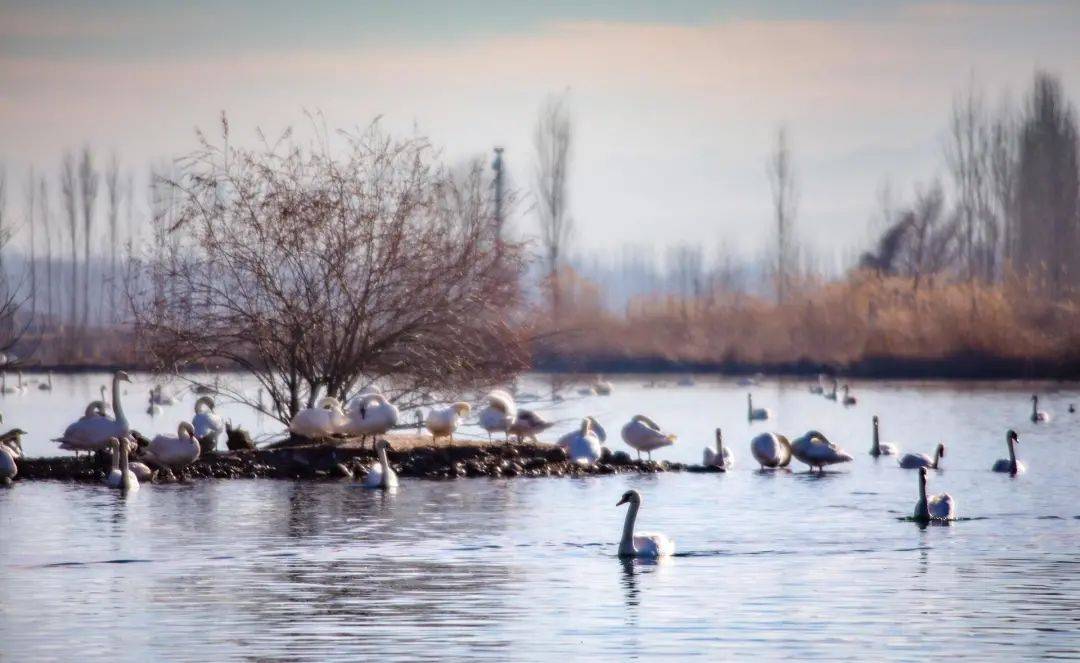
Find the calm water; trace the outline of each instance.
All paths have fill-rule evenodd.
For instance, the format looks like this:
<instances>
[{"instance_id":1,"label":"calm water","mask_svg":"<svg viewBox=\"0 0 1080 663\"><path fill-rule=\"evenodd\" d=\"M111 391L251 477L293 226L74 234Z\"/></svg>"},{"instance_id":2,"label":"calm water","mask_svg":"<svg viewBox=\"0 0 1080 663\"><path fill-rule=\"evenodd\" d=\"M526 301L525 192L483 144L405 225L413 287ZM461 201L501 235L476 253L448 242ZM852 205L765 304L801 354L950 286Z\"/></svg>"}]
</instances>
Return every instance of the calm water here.
<instances>
[{"instance_id":1,"label":"calm water","mask_svg":"<svg viewBox=\"0 0 1080 663\"><path fill-rule=\"evenodd\" d=\"M629 416L642 411L680 435L680 442L656 457L697 462L717 425L736 454L736 469L725 475L677 474L580 479L405 481L395 493L368 492L354 484L257 480L146 487L127 499L102 487L23 482L0 492L0 659L225 660L229 659L334 660L465 657L497 660L571 657L744 656L867 660L970 656L980 658L1080 657L1080 471L1070 401L1080 402L1076 385L858 383L859 406L848 409L809 393L803 383L768 382L753 389L756 405L773 408L778 418L749 426L745 419L745 388L715 377L688 388L645 389L640 378L618 381L612 397L572 397L555 407L536 406L568 430L582 414L594 414L609 428L611 447L624 448L617 431ZM747 444L754 431L800 432L816 427L856 455L856 461L820 478L803 473L761 475L751 464ZM965 521L922 529L905 519L916 500L916 474L868 456L871 413L882 416L883 438L909 450L930 451L939 440L949 445L942 471L931 474L931 490L951 492ZM105 376L56 379L52 395L35 390L0 400L6 423L30 430L28 455L50 453L52 438L81 411ZM625 511L614 503L631 486L645 495L638 528L664 532L676 540L680 555L661 564L625 564L614 555ZM192 395L151 422L144 413L146 378L128 386L132 420L144 432L172 430L194 401ZM1004 433L1016 426L1028 473L1014 479L989 472L992 461L1007 454ZM1031 390L1039 389L1054 421L1037 427L1027 420ZM276 425L225 406L222 412L256 432L271 433Z\"/></svg>"}]
</instances>

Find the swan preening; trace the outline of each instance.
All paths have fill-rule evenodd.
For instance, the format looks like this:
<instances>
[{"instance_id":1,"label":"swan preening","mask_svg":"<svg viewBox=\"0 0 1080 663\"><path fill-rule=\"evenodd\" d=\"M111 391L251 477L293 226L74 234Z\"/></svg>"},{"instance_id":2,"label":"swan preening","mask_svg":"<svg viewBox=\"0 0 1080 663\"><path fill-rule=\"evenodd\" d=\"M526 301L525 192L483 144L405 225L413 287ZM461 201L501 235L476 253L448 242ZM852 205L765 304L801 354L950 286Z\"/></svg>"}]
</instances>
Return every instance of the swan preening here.
<instances>
[{"instance_id":1,"label":"swan preening","mask_svg":"<svg viewBox=\"0 0 1080 663\"><path fill-rule=\"evenodd\" d=\"M808 465L810 469L816 468L823 472L825 466L835 464L852 461L853 457L837 445L828 440L824 435L816 431L810 431L790 443L792 455L801 462Z\"/></svg>"},{"instance_id":2,"label":"swan preening","mask_svg":"<svg viewBox=\"0 0 1080 663\"><path fill-rule=\"evenodd\" d=\"M120 400L120 382L131 380L125 371L118 371L113 376L112 387L115 418L107 416L104 412L105 404L100 401L93 401L88 407L85 415L77 421L69 425L62 436L53 440L59 442L61 449L78 451L101 451L107 448L109 439L113 437L120 439L128 437L131 431Z\"/></svg>"},{"instance_id":3,"label":"swan preening","mask_svg":"<svg viewBox=\"0 0 1080 663\"><path fill-rule=\"evenodd\" d=\"M625 503L629 503L618 551L619 557L635 557L654 558L667 556L675 554L675 543L663 534L643 533L635 535L634 530L636 520L642 501L641 495L635 490L628 490L615 506L619 506Z\"/></svg>"},{"instance_id":4,"label":"swan preening","mask_svg":"<svg viewBox=\"0 0 1080 663\"><path fill-rule=\"evenodd\" d=\"M0 440L0 484L10 484L17 474L18 470L16 462L23 454L20 437L26 432L16 428L4 435Z\"/></svg>"},{"instance_id":5,"label":"swan preening","mask_svg":"<svg viewBox=\"0 0 1080 663\"><path fill-rule=\"evenodd\" d=\"M600 424L592 417L587 417L582 420L579 429L563 436L559 440L557 445L564 448L567 452L569 460L578 464L589 465L598 462L602 456L603 444L606 439L606 432Z\"/></svg>"},{"instance_id":6,"label":"swan preening","mask_svg":"<svg viewBox=\"0 0 1080 663\"><path fill-rule=\"evenodd\" d=\"M481 410L478 417L480 426L486 430L490 441L493 433L503 433L507 441L509 437L510 429L517 419L517 408L513 398L510 394L502 390L494 390L486 396L487 405Z\"/></svg>"},{"instance_id":7,"label":"swan preening","mask_svg":"<svg viewBox=\"0 0 1080 663\"><path fill-rule=\"evenodd\" d=\"M932 460L928 455L921 453L909 453L900 458L898 462L900 467L904 469L929 468L935 470L939 468L940 459L944 457L946 449L944 443L939 443Z\"/></svg>"},{"instance_id":8,"label":"swan preening","mask_svg":"<svg viewBox=\"0 0 1080 663\"><path fill-rule=\"evenodd\" d=\"M345 428L341 431L346 434L359 436L363 439L369 436L376 436L384 434L397 425L399 414L398 408L388 401L385 396L376 390L362 394L354 399L346 416L347 420Z\"/></svg>"},{"instance_id":9,"label":"swan preening","mask_svg":"<svg viewBox=\"0 0 1080 663\"><path fill-rule=\"evenodd\" d=\"M657 424L646 416L640 414L635 416L621 429L621 436L626 444L637 451L639 460L642 452L646 452L651 461L651 451L674 444L677 439L676 435L663 432Z\"/></svg>"},{"instance_id":10,"label":"swan preening","mask_svg":"<svg viewBox=\"0 0 1080 663\"><path fill-rule=\"evenodd\" d=\"M199 458L201 451L201 445L195 435L194 427L188 422L184 421L179 424L177 436L159 435L155 436L143 451L143 457L153 464L176 472Z\"/></svg>"},{"instance_id":11,"label":"swan preening","mask_svg":"<svg viewBox=\"0 0 1080 663\"><path fill-rule=\"evenodd\" d=\"M1047 412L1038 410L1038 395L1034 393L1031 397L1032 403L1032 413L1030 417L1031 421L1037 423L1050 421L1050 416Z\"/></svg>"},{"instance_id":12,"label":"swan preening","mask_svg":"<svg viewBox=\"0 0 1080 663\"><path fill-rule=\"evenodd\" d=\"M1026 468L1016 457L1014 445L1019 443L1019 438L1015 430L1009 429L1006 434L1009 457L997 460L992 467L992 471L1014 475L1024 472Z\"/></svg>"},{"instance_id":13,"label":"swan preening","mask_svg":"<svg viewBox=\"0 0 1080 663\"><path fill-rule=\"evenodd\" d=\"M390 465L386 452L392 448L389 442L383 438L374 443L377 456L377 462L368 472L363 483L366 488L379 489L394 488L398 486L398 477Z\"/></svg>"},{"instance_id":14,"label":"swan preening","mask_svg":"<svg viewBox=\"0 0 1080 663\"><path fill-rule=\"evenodd\" d=\"M511 435L516 435L520 444L525 438L529 438L535 443L538 441L536 436L552 427L554 423L547 420L539 414L529 410L523 409L519 409L515 420L509 431Z\"/></svg>"},{"instance_id":15,"label":"swan preening","mask_svg":"<svg viewBox=\"0 0 1080 663\"><path fill-rule=\"evenodd\" d=\"M209 396L201 396L196 402L194 407L195 413L191 422L195 436L199 441L204 451L216 451L219 436L226 430L224 420L215 412L215 400Z\"/></svg>"},{"instance_id":16,"label":"swan preening","mask_svg":"<svg viewBox=\"0 0 1080 663\"><path fill-rule=\"evenodd\" d=\"M714 467L724 471L731 468L734 463L734 458L729 448L723 446L722 433L720 428L715 428L715 451L706 446L703 451L703 465L707 467Z\"/></svg>"},{"instance_id":17,"label":"swan preening","mask_svg":"<svg viewBox=\"0 0 1080 663\"><path fill-rule=\"evenodd\" d=\"M879 427L879 417L875 414L872 419L873 428L872 447L870 451L870 455L876 457L883 455L895 455L899 453L899 448L893 444L880 442Z\"/></svg>"},{"instance_id":18,"label":"swan preening","mask_svg":"<svg viewBox=\"0 0 1080 663\"><path fill-rule=\"evenodd\" d=\"M331 397L323 397L315 408L306 408L299 411L291 420L289 429L292 434L311 439L317 439L330 437L345 427L347 419L338 400Z\"/></svg>"},{"instance_id":19,"label":"swan preening","mask_svg":"<svg viewBox=\"0 0 1080 663\"><path fill-rule=\"evenodd\" d=\"M919 498L915 506L913 517L916 521L926 523L932 520L950 520L955 519L955 504L952 497L947 493L928 496L926 492L927 472L926 467L920 467L918 475L919 485Z\"/></svg>"},{"instance_id":20,"label":"swan preening","mask_svg":"<svg viewBox=\"0 0 1080 663\"><path fill-rule=\"evenodd\" d=\"M771 410L764 408L753 408L752 395L747 392L747 416L749 421L761 421L768 420L772 415Z\"/></svg>"},{"instance_id":21,"label":"swan preening","mask_svg":"<svg viewBox=\"0 0 1080 663\"><path fill-rule=\"evenodd\" d=\"M126 439L120 440L113 436L107 443L112 455L112 470L106 478L106 484L111 488L118 489L125 493L136 492L140 486L138 477L130 468L129 454L131 442Z\"/></svg>"},{"instance_id":22,"label":"swan preening","mask_svg":"<svg viewBox=\"0 0 1080 663\"><path fill-rule=\"evenodd\" d=\"M752 439L750 445L752 454L762 470L782 468L787 467L792 457L792 449L789 440L784 436L773 433L762 433Z\"/></svg>"},{"instance_id":23,"label":"swan preening","mask_svg":"<svg viewBox=\"0 0 1080 663\"><path fill-rule=\"evenodd\" d=\"M441 437L447 437L452 444L454 434L462 419L471 412L471 405L465 402L456 402L445 408L430 410L425 421L426 428L432 435L434 441Z\"/></svg>"}]
</instances>

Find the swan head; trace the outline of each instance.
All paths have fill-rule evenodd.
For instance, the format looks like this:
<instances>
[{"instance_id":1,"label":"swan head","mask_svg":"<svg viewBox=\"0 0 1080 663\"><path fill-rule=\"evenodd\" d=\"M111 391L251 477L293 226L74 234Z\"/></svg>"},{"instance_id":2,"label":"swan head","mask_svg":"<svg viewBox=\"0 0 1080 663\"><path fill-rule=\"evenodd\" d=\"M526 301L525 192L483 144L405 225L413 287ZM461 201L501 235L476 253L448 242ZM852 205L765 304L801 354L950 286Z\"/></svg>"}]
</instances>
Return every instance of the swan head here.
<instances>
[{"instance_id":1,"label":"swan head","mask_svg":"<svg viewBox=\"0 0 1080 663\"><path fill-rule=\"evenodd\" d=\"M181 438L187 437L194 438L195 434L194 428L190 422L184 421L179 424L178 429L178 436Z\"/></svg>"},{"instance_id":2,"label":"swan head","mask_svg":"<svg viewBox=\"0 0 1080 663\"><path fill-rule=\"evenodd\" d=\"M109 449L115 453L119 451L119 439L115 437L111 437L107 439L106 445Z\"/></svg>"},{"instance_id":3,"label":"swan head","mask_svg":"<svg viewBox=\"0 0 1080 663\"><path fill-rule=\"evenodd\" d=\"M587 417L582 420L579 432L581 436L585 436L591 432L592 422L590 417Z\"/></svg>"},{"instance_id":4,"label":"swan head","mask_svg":"<svg viewBox=\"0 0 1080 663\"><path fill-rule=\"evenodd\" d=\"M937 452L938 456L943 457L945 457L946 448L944 444L940 442L937 448Z\"/></svg>"},{"instance_id":5,"label":"swan head","mask_svg":"<svg viewBox=\"0 0 1080 663\"><path fill-rule=\"evenodd\" d=\"M209 411L214 412L216 405L212 397L208 396L201 396L196 402L194 407L197 412L201 405L205 405Z\"/></svg>"},{"instance_id":6,"label":"swan head","mask_svg":"<svg viewBox=\"0 0 1080 663\"><path fill-rule=\"evenodd\" d=\"M119 381L131 382L131 378L126 371L120 370L115 373L114 378Z\"/></svg>"},{"instance_id":7,"label":"swan head","mask_svg":"<svg viewBox=\"0 0 1080 663\"><path fill-rule=\"evenodd\" d=\"M639 492L635 490L628 490L622 495L621 499L617 502L616 507L626 503L630 503L640 505L642 500Z\"/></svg>"},{"instance_id":8,"label":"swan head","mask_svg":"<svg viewBox=\"0 0 1080 663\"><path fill-rule=\"evenodd\" d=\"M918 468L919 472L919 476L921 481L925 483L927 475L927 468L925 467L920 467Z\"/></svg>"},{"instance_id":9,"label":"swan head","mask_svg":"<svg viewBox=\"0 0 1080 663\"><path fill-rule=\"evenodd\" d=\"M376 452L382 450L389 451L393 451L393 448L389 441L385 439L379 439L375 444L375 448Z\"/></svg>"},{"instance_id":10,"label":"swan head","mask_svg":"<svg viewBox=\"0 0 1080 663\"><path fill-rule=\"evenodd\" d=\"M472 408L470 404L465 402L457 402L451 405L451 409L459 416L466 416L471 413Z\"/></svg>"},{"instance_id":11,"label":"swan head","mask_svg":"<svg viewBox=\"0 0 1080 663\"><path fill-rule=\"evenodd\" d=\"M874 427L878 427L879 423L879 418L877 415L873 415L872 420L873 425Z\"/></svg>"},{"instance_id":12,"label":"swan head","mask_svg":"<svg viewBox=\"0 0 1080 663\"><path fill-rule=\"evenodd\" d=\"M1019 443L1019 437L1015 430L1009 429L1007 432L1007 440L1014 443Z\"/></svg>"}]
</instances>

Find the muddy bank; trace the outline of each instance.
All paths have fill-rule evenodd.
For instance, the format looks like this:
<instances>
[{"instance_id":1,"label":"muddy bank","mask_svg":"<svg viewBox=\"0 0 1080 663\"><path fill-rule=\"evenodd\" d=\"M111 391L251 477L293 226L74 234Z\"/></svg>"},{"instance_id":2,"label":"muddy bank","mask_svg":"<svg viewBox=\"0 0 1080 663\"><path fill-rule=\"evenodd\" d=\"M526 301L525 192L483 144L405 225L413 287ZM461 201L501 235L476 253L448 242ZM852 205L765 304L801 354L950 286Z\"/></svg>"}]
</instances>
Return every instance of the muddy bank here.
<instances>
[{"instance_id":1,"label":"muddy bank","mask_svg":"<svg viewBox=\"0 0 1080 663\"><path fill-rule=\"evenodd\" d=\"M605 450L604 458L596 465L584 466L569 462L563 450L551 444L516 444L460 443L432 446L431 440L413 436L389 436L394 449L387 454L391 464L400 477L440 480L476 477L500 478L519 477L553 477L710 470L664 461L638 461L625 452ZM274 448L208 453L183 470L181 479L253 479L258 478L324 480L361 479L376 460L370 445L362 446L357 442L311 443L293 441ZM16 480L53 480L92 483L103 482L110 465L109 457L102 455L77 458L73 456L20 459ZM172 480L166 476L159 476L160 481Z\"/></svg>"}]
</instances>

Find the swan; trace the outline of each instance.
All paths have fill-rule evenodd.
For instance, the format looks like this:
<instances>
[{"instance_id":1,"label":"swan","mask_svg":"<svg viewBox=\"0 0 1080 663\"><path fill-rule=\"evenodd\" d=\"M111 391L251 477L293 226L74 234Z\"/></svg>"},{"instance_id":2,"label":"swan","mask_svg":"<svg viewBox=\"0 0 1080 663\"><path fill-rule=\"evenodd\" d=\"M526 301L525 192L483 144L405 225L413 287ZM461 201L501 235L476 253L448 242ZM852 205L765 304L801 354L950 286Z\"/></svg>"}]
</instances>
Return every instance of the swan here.
<instances>
[{"instance_id":1,"label":"swan","mask_svg":"<svg viewBox=\"0 0 1080 663\"><path fill-rule=\"evenodd\" d=\"M156 416L162 413L162 409L154 400L153 396L151 394L146 412L146 413L152 417Z\"/></svg>"},{"instance_id":2,"label":"swan","mask_svg":"<svg viewBox=\"0 0 1080 663\"><path fill-rule=\"evenodd\" d=\"M593 426L594 418L587 417L582 420L579 430L573 432L560 439L560 446L565 440L565 447L570 461L583 465L593 465L601 459L603 447L601 442L606 436L601 427L598 432L594 431Z\"/></svg>"},{"instance_id":3,"label":"swan","mask_svg":"<svg viewBox=\"0 0 1080 663\"><path fill-rule=\"evenodd\" d=\"M901 457L898 462L900 467L904 469L914 469L922 467L938 470L940 458L945 457L945 445L939 442L932 460L928 455L921 453L908 453Z\"/></svg>"},{"instance_id":4,"label":"swan","mask_svg":"<svg viewBox=\"0 0 1080 663\"><path fill-rule=\"evenodd\" d=\"M843 387L843 393L842 404L848 406L857 404L857 400L856 397L850 395L850 387L846 383Z\"/></svg>"},{"instance_id":5,"label":"swan","mask_svg":"<svg viewBox=\"0 0 1080 663\"><path fill-rule=\"evenodd\" d=\"M635 415L621 430L622 438L626 444L637 451L639 461L641 452L646 452L651 462L651 451L674 444L677 439L676 435L662 432L657 424L643 415Z\"/></svg>"},{"instance_id":6,"label":"swan","mask_svg":"<svg viewBox=\"0 0 1080 663\"><path fill-rule=\"evenodd\" d=\"M873 430L873 438L872 447L869 453L871 456L878 457L882 455L898 455L899 449L896 445L888 443L881 443L879 437L879 417L875 414L872 418Z\"/></svg>"},{"instance_id":7,"label":"swan","mask_svg":"<svg viewBox=\"0 0 1080 663\"><path fill-rule=\"evenodd\" d=\"M552 427L554 423L546 419L534 411L523 409L519 409L513 425L509 428L509 433L518 437L518 442L521 443L527 437L531 439L533 443L537 443L538 441L536 436Z\"/></svg>"},{"instance_id":8,"label":"swan","mask_svg":"<svg viewBox=\"0 0 1080 663\"><path fill-rule=\"evenodd\" d=\"M816 383L812 383L809 387L809 392L812 394L819 394L819 395L824 393L824 389L823 385L825 377L823 374L819 374Z\"/></svg>"},{"instance_id":9,"label":"swan","mask_svg":"<svg viewBox=\"0 0 1080 663\"><path fill-rule=\"evenodd\" d=\"M217 449L218 439L225 430L224 420L216 412L215 400L209 396L201 396L195 403L194 409L195 413L191 422L196 437L202 446L204 451L213 451Z\"/></svg>"},{"instance_id":10,"label":"swan","mask_svg":"<svg viewBox=\"0 0 1080 663\"><path fill-rule=\"evenodd\" d=\"M118 489L125 493L136 492L139 488L139 480L134 472L129 468L129 446L130 442L126 439L122 442L115 437L108 439L108 444L112 457L112 470L106 478L106 485L111 488Z\"/></svg>"},{"instance_id":11,"label":"swan","mask_svg":"<svg viewBox=\"0 0 1080 663\"><path fill-rule=\"evenodd\" d=\"M77 421L69 425L61 437L53 440L60 443L60 449L78 451L98 451L106 449L110 437L121 439L128 437L131 431L122 407L120 396L120 381L130 382L130 378L125 371L118 371L114 374L112 383L114 411L116 415L115 419L104 414L105 404L101 401L94 401L87 407L85 415Z\"/></svg>"},{"instance_id":12,"label":"swan","mask_svg":"<svg viewBox=\"0 0 1080 663\"><path fill-rule=\"evenodd\" d=\"M28 389L23 380L23 373L21 369L17 369L17 380L16 393L25 393Z\"/></svg>"},{"instance_id":13,"label":"swan","mask_svg":"<svg viewBox=\"0 0 1080 663\"><path fill-rule=\"evenodd\" d=\"M914 520L925 524L933 520L950 520L955 519L955 504L952 497L948 493L926 496L927 471L926 467L919 467L919 499L916 504L913 516Z\"/></svg>"},{"instance_id":14,"label":"swan","mask_svg":"<svg viewBox=\"0 0 1080 663\"><path fill-rule=\"evenodd\" d=\"M596 418L590 416L584 417L589 423L589 427L595 436L599 439L601 443L605 443L607 439L606 431ZM556 443L557 446L569 451L571 442L579 433L580 428L572 431L561 436Z\"/></svg>"},{"instance_id":15,"label":"swan","mask_svg":"<svg viewBox=\"0 0 1080 663\"><path fill-rule=\"evenodd\" d=\"M830 400L837 401L837 395L838 381L834 378L832 381L831 391L824 394L825 398Z\"/></svg>"},{"instance_id":16,"label":"swan","mask_svg":"<svg viewBox=\"0 0 1080 663\"><path fill-rule=\"evenodd\" d=\"M175 404L176 400L174 396L166 392L161 385L155 385L151 390L151 397L158 405L167 406Z\"/></svg>"},{"instance_id":17,"label":"swan","mask_svg":"<svg viewBox=\"0 0 1080 663\"><path fill-rule=\"evenodd\" d=\"M347 423L343 432L349 435L369 436L384 435L398 423L399 413L397 407L392 404L380 393L364 393L354 400L347 414Z\"/></svg>"},{"instance_id":18,"label":"swan","mask_svg":"<svg viewBox=\"0 0 1080 663\"><path fill-rule=\"evenodd\" d=\"M996 460L991 470L995 472L1007 473L1014 475L1024 472L1026 468L1021 462L1016 459L1014 445L1019 443L1019 438L1015 431L1011 429L1007 431L1007 442L1009 453L1009 458Z\"/></svg>"},{"instance_id":19,"label":"swan","mask_svg":"<svg viewBox=\"0 0 1080 663\"><path fill-rule=\"evenodd\" d=\"M490 441L493 433L503 432L508 441L509 430L516 420L517 408L512 396L507 392L500 390L494 390L486 396L488 405L481 410L478 417L480 426L486 430Z\"/></svg>"},{"instance_id":20,"label":"swan","mask_svg":"<svg viewBox=\"0 0 1080 663\"><path fill-rule=\"evenodd\" d=\"M318 407L301 409L292 419L289 428L290 432L298 436L310 439L317 439L330 437L344 428L347 420L340 403L337 399L330 397L325 397L318 402Z\"/></svg>"},{"instance_id":21,"label":"swan","mask_svg":"<svg viewBox=\"0 0 1080 663\"><path fill-rule=\"evenodd\" d=\"M375 443L375 448L378 460L378 463L371 468L365 477L363 484L365 488L382 489L394 488L398 486L398 479L396 474L390 465L387 456L387 450L392 448L387 440L381 439Z\"/></svg>"},{"instance_id":22,"label":"swan","mask_svg":"<svg viewBox=\"0 0 1080 663\"><path fill-rule=\"evenodd\" d=\"M767 420L773 416L770 410L766 408L754 408L752 402L752 395L747 392L747 416L749 421L762 421Z\"/></svg>"},{"instance_id":23,"label":"swan","mask_svg":"<svg viewBox=\"0 0 1080 663\"><path fill-rule=\"evenodd\" d=\"M464 402L456 402L446 408L430 410L425 421L426 427L432 435L434 441L440 437L448 437L451 443L453 442L453 435L464 416L468 415L471 411L471 405Z\"/></svg>"},{"instance_id":24,"label":"swan","mask_svg":"<svg viewBox=\"0 0 1080 663\"><path fill-rule=\"evenodd\" d=\"M598 395L607 396L611 395L613 391L613 386L611 382L604 380L599 376L596 376L592 388L593 392Z\"/></svg>"},{"instance_id":25,"label":"swan","mask_svg":"<svg viewBox=\"0 0 1080 663\"><path fill-rule=\"evenodd\" d=\"M16 460L22 457L22 450L20 436L26 432L19 429L14 429L4 436L0 441L0 484L9 485L17 474L18 470Z\"/></svg>"},{"instance_id":26,"label":"swan","mask_svg":"<svg viewBox=\"0 0 1080 663\"><path fill-rule=\"evenodd\" d=\"M707 467L715 467L725 471L733 466L734 459L730 449L723 446L721 429L717 428L715 432L716 451L706 447L703 452L703 464Z\"/></svg>"},{"instance_id":27,"label":"swan","mask_svg":"<svg viewBox=\"0 0 1080 663\"><path fill-rule=\"evenodd\" d=\"M1031 421L1037 423L1050 421L1050 416L1047 412L1038 410L1038 395L1033 394L1031 398L1032 402L1032 413L1030 417Z\"/></svg>"},{"instance_id":28,"label":"swan","mask_svg":"<svg viewBox=\"0 0 1080 663\"><path fill-rule=\"evenodd\" d=\"M6 371L0 373L0 393L13 394L17 392L16 387L8 385L6 381Z\"/></svg>"},{"instance_id":29,"label":"swan","mask_svg":"<svg viewBox=\"0 0 1080 663\"><path fill-rule=\"evenodd\" d=\"M819 432L812 430L790 443L791 451L795 458L807 465L812 469L815 467L824 472L824 466L852 461L853 457L837 445L831 442Z\"/></svg>"},{"instance_id":30,"label":"swan","mask_svg":"<svg viewBox=\"0 0 1080 663\"><path fill-rule=\"evenodd\" d=\"M184 421L179 424L176 437L165 435L158 435L153 438L143 452L145 458L153 464L173 470L179 470L197 460L201 452L201 447L192 426L189 422Z\"/></svg>"},{"instance_id":31,"label":"swan","mask_svg":"<svg viewBox=\"0 0 1080 663\"><path fill-rule=\"evenodd\" d=\"M615 506L630 503L624 523L623 532L618 551L619 557L636 557L655 558L673 555L675 551L675 542L662 534L643 533L635 535L634 530L635 523L642 500L641 495L635 490L628 490Z\"/></svg>"},{"instance_id":32,"label":"swan","mask_svg":"<svg viewBox=\"0 0 1080 663\"><path fill-rule=\"evenodd\" d=\"M792 457L792 450L790 442L785 436L773 433L762 433L751 440L750 446L752 454L762 470L788 467Z\"/></svg>"},{"instance_id":33,"label":"swan","mask_svg":"<svg viewBox=\"0 0 1080 663\"><path fill-rule=\"evenodd\" d=\"M38 388L40 390L46 391L50 391L53 389L52 380L52 371L47 371L47 381L45 382L39 383Z\"/></svg>"}]
</instances>

